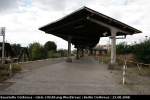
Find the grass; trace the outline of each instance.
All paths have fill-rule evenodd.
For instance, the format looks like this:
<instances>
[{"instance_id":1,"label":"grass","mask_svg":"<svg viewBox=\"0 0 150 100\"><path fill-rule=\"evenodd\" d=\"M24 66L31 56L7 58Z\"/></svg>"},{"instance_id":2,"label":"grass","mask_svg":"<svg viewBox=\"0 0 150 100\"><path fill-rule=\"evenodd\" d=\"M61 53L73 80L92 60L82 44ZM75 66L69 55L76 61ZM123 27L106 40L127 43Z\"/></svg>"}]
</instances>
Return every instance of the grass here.
<instances>
[{"instance_id":1,"label":"grass","mask_svg":"<svg viewBox=\"0 0 150 100\"><path fill-rule=\"evenodd\" d=\"M1 82L8 79L10 76L9 64L0 64L0 82ZM12 70L11 75L15 75L14 74L21 71L22 69L20 65L18 64L12 64Z\"/></svg>"},{"instance_id":2,"label":"grass","mask_svg":"<svg viewBox=\"0 0 150 100\"><path fill-rule=\"evenodd\" d=\"M12 68L12 72L15 73L17 73L21 71L22 70L21 65L17 64L13 64Z\"/></svg>"},{"instance_id":3,"label":"grass","mask_svg":"<svg viewBox=\"0 0 150 100\"><path fill-rule=\"evenodd\" d=\"M108 55L103 55L98 57L97 55L96 60L97 60L101 63L108 64L110 61L110 56Z\"/></svg>"},{"instance_id":4,"label":"grass","mask_svg":"<svg viewBox=\"0 0 150 100\"><path fill-rule=\"evenodd\" d=\"M142 66L141 68L140 75L143 76L150 76L150 68L148 67L146 67Z\"/></svg>"}]
</instances>

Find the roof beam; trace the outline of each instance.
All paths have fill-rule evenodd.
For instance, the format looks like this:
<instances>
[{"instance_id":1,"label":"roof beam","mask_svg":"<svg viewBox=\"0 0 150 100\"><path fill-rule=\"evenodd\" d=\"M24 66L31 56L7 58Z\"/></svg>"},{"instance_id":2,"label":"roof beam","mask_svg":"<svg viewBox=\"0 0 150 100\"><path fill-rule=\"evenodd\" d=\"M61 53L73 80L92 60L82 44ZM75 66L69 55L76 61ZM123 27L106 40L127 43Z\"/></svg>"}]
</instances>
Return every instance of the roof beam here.
<instances>
[{"instance_id":1,"label":"roof beam","mask_svg":"<svg viewBox=\"0 0 150 100\"><path fill-rule=\"evenodd\" d=\"M119 32L125 33L128 34L133 34L133 33L122 30L121 29L108 24L102 22L98 20L88 16L87 19L88 20L99 25L109 28L111 31L115 29L116 30Z\"/></svg>"},{"instance_id":2,"label":"roof beam","mask_svg":"<svg viewBox=\"0 0 150 100\"><path fill-rule=\"evenodd\" d=\"M54 34L52 35L58 36L62 38L66 38L66 40L68 35L72 36L73 39L84 39L95 40L95 38L100 38L98 36L94 36L90 35L92 36L88 35L90 36L86 35L84 35L80 34L82 35L70 34L72 35L68 34L60 34L56 33L58 34Z\"/></svg>"}]
</instances>

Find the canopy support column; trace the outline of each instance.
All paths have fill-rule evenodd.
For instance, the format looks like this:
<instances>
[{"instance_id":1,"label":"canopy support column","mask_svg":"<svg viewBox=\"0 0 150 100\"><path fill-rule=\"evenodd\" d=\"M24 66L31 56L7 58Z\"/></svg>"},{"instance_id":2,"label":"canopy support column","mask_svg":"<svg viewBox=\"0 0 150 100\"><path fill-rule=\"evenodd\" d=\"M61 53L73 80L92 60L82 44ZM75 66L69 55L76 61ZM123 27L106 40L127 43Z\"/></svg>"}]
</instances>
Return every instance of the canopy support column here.
<instances>
[{"instance_id":1,"label":"canopy support column","mask_svg":"<svg viewBox=\"0 0 150 100\"><path fill-rule=\"evenodd\" d=\"M76 59L79 59L79 47L77 47Z\"/></svg>"},{"instance_id":2,"label":"canopy support column","mask_svg":"<svg viewBox=\"0 0 150 100\"><path fill-rule=\"evenodd\" d=\"M93 49L90 49L90 56L93 55Z\"/></svg>"},{"instance_id":3,"label":"canopy support column","mask_svg":"<svg viewBox=\"0 0 150 100\"><path fill-rule=\"evenodd\" d=\"M71 53L71 36L68 36L68 57L66 61L68 62L72 62Z\"/></svg>"},{"instance_id":4,"label":"canopy support column","mask_svg":"<svg viewBox=\"0 0 150 100\"><path fill-rule=\"evenodd\" d=\"M96 50L94 50L94 56L96 56Z\"/></svg>"},{"instance_id":5,"label":"canopy support column","mask_svg":"<svg viewBox=\"0 0 150 100\"><path fill-rule=\"evenodd\" d=\"M111 40L111 59L109 68L113 68L117 63L116 62L116 38L117 30L113 29L111 29L111 38L110 36Z\"/></svg>"},{"instance_id":6,"label":"canopy support column","mask_svg":"<svg viewBox=\"0 0 150 100\"><path fill-rule=\"evenodd\" d=\"M84 50L85 49L81 48L81 56L84 57Z\"/></svg>"}]
</instances>

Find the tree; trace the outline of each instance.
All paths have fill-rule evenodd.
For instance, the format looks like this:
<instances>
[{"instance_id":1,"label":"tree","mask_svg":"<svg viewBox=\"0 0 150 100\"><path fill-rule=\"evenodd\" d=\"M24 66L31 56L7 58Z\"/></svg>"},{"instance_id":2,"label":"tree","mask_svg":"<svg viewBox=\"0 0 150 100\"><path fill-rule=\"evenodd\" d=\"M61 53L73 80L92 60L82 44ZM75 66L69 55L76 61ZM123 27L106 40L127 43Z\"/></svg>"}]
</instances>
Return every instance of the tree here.
<instances>
[{"instance_id":1,"label":"tree","mask_svg":"<svg viewBox=\"0 0 150 100\"><path fill-rule=\"evenodd\" d=\"M12 44L11 47L15 57L18 57L20 54L22 48L20 44Z\"/></svg>"},{"instance_id":2,"label":"tree","mask_svg":"<svg viewBox=\"0 0 150 100\"><path fill-rule=\"evenodd\" d=\"M141 62L149 64L150 62L150 38L149 40L145 40L145 41L138 44L133 45L133 53L136 57L139 62Z\"/></svg>"},{"instance_id":3,"label":"tree","mask_svg":"<svg viewBox=\"0 0 150 100\"><path fill-rule=\"evenodd\" d=\"M15 56L14 50L12 50L12 48L10 44L11 43L5 43L5 57L11 57ZM0 43L0 52L2 52L2 47L3 43L1 41ZM0 57L2 57L2 53L0 53Z\"/></svg>"},{"instance_id":4,"label":"tree","mask_svg":"<svg viewBox=\"0 0 150 100\"><path fill-rule=\"evenodd\" d=\"M47 55L45 50L41 44L37 43L33 43L29 45L30 57L31 55L32 60L44 59L47 58Z\"/></svg>"},{"instance_id":5,"label":"tree","mask_svg":"<svg viewBox=\"0 0 150 100\"><path fill-rule=\"evenodd\" d=\"M60 49L56 52L59 53L61 57L63 57L67 56L67 50L63 49Z\"/></svg>"},{"instance_id":6,"label":"tree","mask_svg":"<svg viewBox=\"0 0 150 100\"><path fill-rule=\"evenodd\" d=\"M146 40L140 43L132 45L128 45L125 43L121 43L116 46L117 55L118 54L127 54L131 53L134 54L135 58L136 56L137 61L144 63L145 63L149 64L150 62L150 39L148 40Z\"/></svg>"},{"instance_id":7,"label":"tree","mask_svg":"<svg viewBox=\"0 0 150 100\"><path fill-rule=\"evenodd\" d=\"M132 46L128 45L124 42L121 43L117 45L116 46L116 50L117 54L127 54L132 53Z\"/></svg>"},{"instance_id":8,"label":"tree","mask_svg":"<svg viewBox=\"0 0 150 100\"><path fill-rule=\"evenodd\" d=\"M56 46L55 42L49 41L45 43L44 48L48 51L55 51L56 53L57 48L57 44Z\"/></svg>"}]
</instances>

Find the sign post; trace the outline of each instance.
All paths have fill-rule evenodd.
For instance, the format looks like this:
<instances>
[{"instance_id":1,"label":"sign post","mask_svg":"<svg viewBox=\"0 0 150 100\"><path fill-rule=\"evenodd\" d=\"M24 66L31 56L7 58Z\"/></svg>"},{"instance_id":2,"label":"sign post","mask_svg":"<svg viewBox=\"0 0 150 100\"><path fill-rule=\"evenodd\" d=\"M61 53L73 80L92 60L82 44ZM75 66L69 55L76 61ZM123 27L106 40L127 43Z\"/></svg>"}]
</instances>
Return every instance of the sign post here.
<instances>
[{"instance_id":1,"label":"sign post","mask_svg":"<svg viewBox=\"0 0 150 100\"><path fill-rule=\"evenodd\" d=\"M2 51L2 64L4 64L5 52L5 27L1 27L0 35L3 36Z\"/></svg>"}]
</instances>

